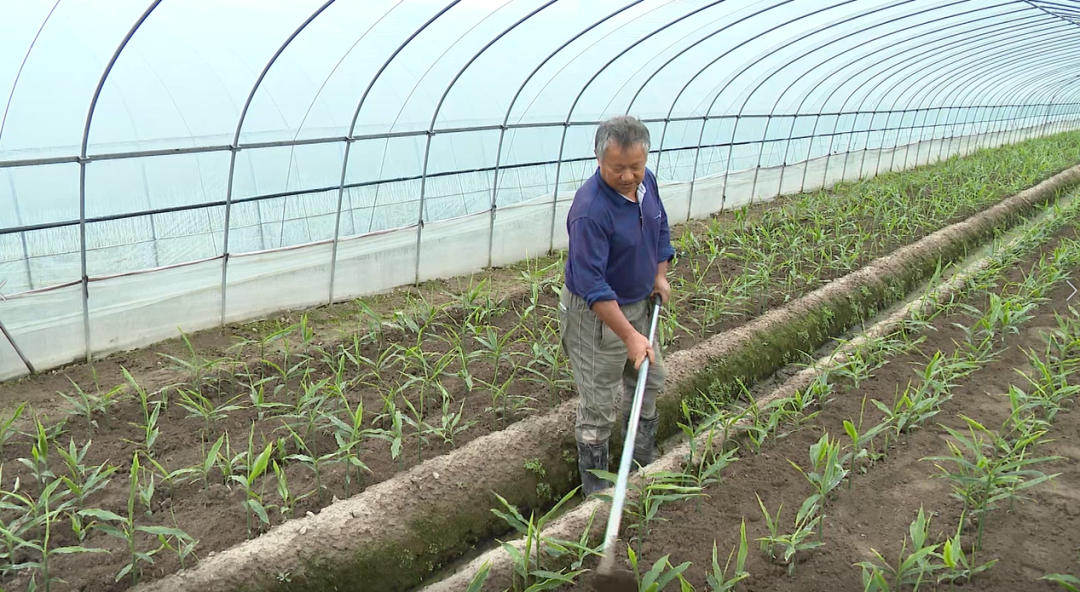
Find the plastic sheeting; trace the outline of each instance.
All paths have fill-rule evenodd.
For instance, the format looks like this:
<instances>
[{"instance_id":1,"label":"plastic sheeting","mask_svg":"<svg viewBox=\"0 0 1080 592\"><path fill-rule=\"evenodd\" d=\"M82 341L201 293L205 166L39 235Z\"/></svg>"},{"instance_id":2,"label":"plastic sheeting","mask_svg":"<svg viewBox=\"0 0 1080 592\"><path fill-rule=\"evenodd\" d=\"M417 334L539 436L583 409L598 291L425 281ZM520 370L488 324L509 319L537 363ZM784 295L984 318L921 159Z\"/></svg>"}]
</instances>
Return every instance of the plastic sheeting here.
<instances>
[{"instance_id":1,"label":"plastic sheeting","mask_svg":"<svg viewBox=\"0 0 1080 592\"><path fill-rule=\"evenodd\" d=\"M41 369L227 323L387 290L417 280L455 275L536 256L565 245L565 215L577 186L595 170L592 141L596 122L624 112L640 116L652 130L652 158L672 219L699 217L740 204L929 161L971 149L1074 128L1080 111L1080 10L1047 1L771 0L282 0L65 0L11 5L0 23L0 285L0 317L26 355ZM9 343L0 338L0 379L27 371Z\"/></svg>"}]
</instances>

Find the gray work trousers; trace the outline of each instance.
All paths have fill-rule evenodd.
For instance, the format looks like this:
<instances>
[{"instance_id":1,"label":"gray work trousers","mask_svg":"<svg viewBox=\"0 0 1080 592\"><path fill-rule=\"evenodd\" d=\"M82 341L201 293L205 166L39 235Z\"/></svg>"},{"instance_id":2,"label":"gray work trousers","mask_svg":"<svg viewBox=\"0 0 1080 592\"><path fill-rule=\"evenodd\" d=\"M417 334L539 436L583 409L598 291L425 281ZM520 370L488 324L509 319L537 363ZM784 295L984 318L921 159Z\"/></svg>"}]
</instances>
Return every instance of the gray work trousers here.
<instances>
[{"instance_id":1,"label":"gray work trousers","mask_svg":"<svg viewBox=\"0 0 1080 592\"><path fill-rule=\"evenodd\" d=\"M589 445L605 443L609 440L616 422L616 405L621 401L619 412L624 423L628 420L638 374L633 363L628 357L625 344L587 305L584 299L572 293L564 286L560 294L559 315L562 347L569 359L579 397L575 433L578 442ZM658 344L654 344L655 361L650 363L643 400L641 420L656 419L656 398L664 383L666 372ZM621 310L635 329L648 338L651 308L648 299L640 302L621 306Z\"/></svg>"}]
</instances>

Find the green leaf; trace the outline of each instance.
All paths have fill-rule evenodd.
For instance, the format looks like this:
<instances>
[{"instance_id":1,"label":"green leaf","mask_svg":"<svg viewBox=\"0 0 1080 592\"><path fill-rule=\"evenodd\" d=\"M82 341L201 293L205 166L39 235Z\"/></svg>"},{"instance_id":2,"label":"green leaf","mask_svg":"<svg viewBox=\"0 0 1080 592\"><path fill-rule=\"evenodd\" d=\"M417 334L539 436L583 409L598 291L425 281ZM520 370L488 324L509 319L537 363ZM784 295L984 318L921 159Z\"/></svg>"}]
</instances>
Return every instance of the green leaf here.
<instances>
[{"instance_id":1,"label":"green leaf","mask_svg":"<svg viewBox=\"0 0 1080 592\"><path fill-rule=\"evenodd\" d=\"M65 554L88 553L109 553L109 550L98 548L90 548L78 546L69 546L65 547L60 547L52 549L48 552L51 554Z\"/></svg>"},{"instance_id":2,"label":"green leaf","mask_svg":"<svg viewBox=\"0 0 1080 592\"><path fill-rule=\"evenodd\" d=\"M267 445L262 453L257 458L253 466L249 479L249 485L255 483L253 482L265 472L271 455L273 443Z\"/></svg>"},{"instance_id":3,"label":"green leaf","mask_svg":"<svg viewBox=\"0 0 1080 592\"><path fill-rule=\"evenodd\" d=\"M170 536L180 539L186 539L190 538L188 534L181 530L172 527L154 526L137 526L135 530L153 535Z\"/></svg>"},{"instance_id":4,"label":"green leaf","mask_svg":"<svg viewBox=\"0 0 1080 592\"><path fill-rule=\"evenodd\" d=\"M92 508L80 510L79 515L106 521L115 522L126 523L127 519L122 517L117 514L107 510Z\"/></svg>"},{"instance_id":5,"label":"green leaf","mask_svg":"<svg viewBox=\"0 0 1080 592\"><path fill-rule=\"evenodd\" d=\"M1071 575L1065 574L1050 574L1039 578L1041 580L1045 580L1057 583L1068 592L1080 592L1080 579Z\"/></svg>"},{"instance_id":6,"label":"green leaf","mask_svg":"<svg viewBox=\"0 0 1080 592\"><path fill-rule=\"evenodd\" d=\"M485 562L480 568L470 583L465 592L481 592L484 583L487 579L489 575L491 566L489 562Z\"/></svg>"}]
</instances>

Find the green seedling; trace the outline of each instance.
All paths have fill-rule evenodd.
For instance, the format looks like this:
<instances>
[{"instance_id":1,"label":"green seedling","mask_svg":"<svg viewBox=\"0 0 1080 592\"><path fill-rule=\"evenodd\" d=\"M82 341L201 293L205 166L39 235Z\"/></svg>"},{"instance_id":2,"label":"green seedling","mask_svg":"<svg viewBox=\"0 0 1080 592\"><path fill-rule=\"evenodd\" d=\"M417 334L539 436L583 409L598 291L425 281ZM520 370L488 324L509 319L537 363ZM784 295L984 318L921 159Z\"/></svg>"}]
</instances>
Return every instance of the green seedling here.
<instances>
[{"instance_id":1,"label":"green seedling","mask_svg":"<svg viewBox=\"0 0 1080 592\"><path fill-rule=\"evenodd\" d=\"M437 338L447 343L449 347L449 353L458 366L458 370L453 373L447 373L459 378L465 386L466 393L472 393L474 386L474 380L471 372L469 366L470 361L476 357L469 351L464 334L450 327L445 327L442 335L436 335Z\"/></svg>"},{"instance_id":2,"label":"green seedling","mask_svg":"<svg viewBox=\"0 0 1080 592\"><path fill-rule=\"evenodd\" d=\"M263 525L269 526L270 522L266 509L263 504L262 496L254 490L256 482L267 470L273 447L272 443L267 444L263 451L256 456L256 450L254 446L254 422L250 430L247 454L248 461L245 475L233 475L232 480L240 485L245 493L245 499L242 504L244 508L247 521L247 535L250 540L252 536L252 515L257 516Z\"/></svg>"},{"instance_id":3,"label":"green seedling","mask_svg":"<svg viewBox=\"0 0 1080 592\"><path fill-rule=\"evenodd\" d=\"M1035 371L1031 377L1017 369L1016 371L1024 376L1032 387L1031 397L1035 400L1042 411L1042 419L1047 422L1053 422L1058 412L1064 408L1066 402L1074 398L1080 391L1080 385L1068 385L1069 371L1062 372L1060 367L1055 368L1048 351L1046 361L1033 351L1028 349L1025 353L1029 362Z\"/></svg>"},{"instance_id":4,"label":"green seedling","mask_svg":"<svg viewBox=\"0 0 1080 592\"><path fill-rule=\"evenodd\" d=\"M340 396L342 415L331 415L327 418L333 424L335 440L338 446L337 454L350 468L355 470L355 478L358 485L361 481L363 472L371 472L367 465L361 461L359 454L359 448L364 441L375 436L377 431L369 428L364 428L364 409L362 399L353 407L345 395L341 392ZM346 471L346 482L345 495L347 499L351 494L352 472Z\"/></svg>"},{"instance_id":5,"label":"green seedling","mask_svg":"<svg viewBox=\"0 0 1080 592\"><path fill-rule=\"evenodd\" d=\"M329 419L332 415L333 405L337 400L329 388L330 380L325 378L314 383L301 381L301 389L297 391L297 395L293 410L282 416L284 423L283 427L290 432L298 432L303 441L311 441L314 447L315 436L330 425Z\"/></svg>"},{"instance_id":6,"label":"green seedling","mask_svg":"<svg viewBox=\"0 0 1080 592\"><path fill-rule=\"evenodd\" d=\"M694 480L681 473L667 472L655 472L628 484L627 496L623 510L634 519L626 528L637 533L630 539L636 543L640 554L644 541L651 531L652 524L659 520L663 520L658 514L660 508L664 503L694 499L705 495L701 487L694 484ZM592 473L614 485L617 480L617 474L601 470L591 470ZM611 502L611 494L603 493L595 496L606 502Z\"/></svg>"},{"instance_id":7,"label":"green seedling","mask_svg":"<svg viewBox=\"0 0 1080 592\"><path fill-rule=\"evenodd\" d=\"M202 478L204 492L209 489L209 474L221 461L221 455L220 451L227 437L227 433L223 433L212 446L201 462L196 468ZM228 475L225 474L226 470L221 468L224 478L228 480Z\"/></svg>"},{"instance_id":8,"label":"green seedling","mask_svg":"<svg viewBox=\"0 0 1080 592\"><path fill-rule=\"evenodd\" d=\"M796 518L793 532L786 534L779 534L780 517L783 507L782 503L775 517L770 515L760 498L756 497L760 508L765 518L767 527L770 532L769 536L758 538L761 543L762 551L770 561L783 565L787 565L787 572L789 576L794 575L796 563L796 554L801 551L808 551L823 545L821 541L810 540L822 516L818 512L819 506L815 504L803 504L801 509Z\"/></svg>"},{"instance_id":9,"label":"green seedling","mask_svg":"<svg viewBox=\"0 0 1080 592\"><path fill-rule=\"evenodd\" d=\"M176 404L188 411L188 416L200 419L204 422L204 434L208 438L217 432L217 424L221 421L225 420L230 412L241 410L244 407L232 403L240 397L234 398L222 405L216 405L208 398L197 391L186 389L179 389L180 400Z\"/></svg>"},{"instance_id":10,"label":"green seedling","mask_svg":"<svg viewBox=\"0 0 1080 592\"><path fill-rule=\"evenodd\" d=\"M512 589L516 592L530 592L553 589L563 584L573 583L574 579L584 571L580 569L552 571L544 568L544 554L549 553L553 544L541 534L546 524L559 514L561 508L577 494L577 487L560 500L550 511L538 518L533 512L527 520L516 508L497 493L495 495L505 510L491 509L492 513L502 519L516 531L524 536L524 547L520 550L513 544L506 542L500 542L501 547L510 555L514 565L511 580ZM564 542L558 541L556 549L563 546Z\"/></svg>"},{"instance_id":11,"label":"green seedling","mask_svg":"<svg viewBox=\"0 0 1080 592\"><path fill-rule=\"evenodd\" d=\"M8 442L19 432L15 429L15 425L26 409L27 402L22 402L15 410L11 417L0 422L0 456L4 455L4 450Z\"/></svg>"},{"instance_id":12,"label":"green seedling","mask_svg":"<svg viewBox=\"0 0 1080 592\"><path fill-rule=\"evenodd\" d=\"M320 456L316 451L315 439L306 440L290 427L286 426L299 452L288 456L285 460L295 460L313 472L316 480L316 494L320 502L323 503L323 494L324 488L322 478L326 463L340 462L339 449L329 452Z\"/></svg>"},{"instance_id":13,"label":"green seedling","mask_svg":"<svg viewBox=\"0 0 1080 592\"><path fill-rule=\"evenodd\" d=\"M73 505L76 511L83 509L87 497L103 489L109 484L111 475L118 469L114 466L107 466L107 462L95 467L86 467L83 463L91 443L87 442L80 450L76 448L74 440L70 440L67 450L58 446L57 451L64 460L67 470L67 474L60 477L69 493L74 496Z\"/></svg>"},{"instance_id":14,"label":"green seedling","mask_svg":"<svg viewBox=\"0 0 1080 592\"><path fill-rule=\"evenodd\" d=\"M26 549L36 554L37 560L26 560L8 567L12 571L30 571L30 587L37 589L39 576L43 589L47 592L51 590L54 583L67 583L51 572L51 562L54 556L87 553L108 553L105 549L77 546L53 547L53 528L58 522L57 518L71 505L69 501L61 502L54 506L53 502L59 502L67 493L59 490L62 481L54 480L44 487L37 499L15 492L0 492L5 501L0 505L0 509L11 509L21 506L32 511L26 513L32 516L32 521L23 529L0 525L0 533L4 538L8 548L6 555L9 561L13 559L17 550ZM36 531L38 536L22 537ZM6 500L17 499L18 505Z\"/></svg>"},{"instance_id":15,"label":"green seedling","mask_svg":"<svg viewBox=\"0 0 1080 592\"><path fill-rule=\"evenodd\" d=\"M155 401L151 404L148 393L136 382L127 369L122 367L122 371L128 384L132 386L138 397L138 401L143 414L144 422L140 424L130 424L143 431L143 442L137 442L125 439L124 441L142 447L147 456L152 456L154 446L160 433L157 423L163 403L161 400Z\"/></svg>"},{"instance_id":16,"label":"green seedling","mask_svg":"<svg viewBox=\"0 0 1080 592\"><path fill-rule=\"evenodd\" d=\"M1055 573L1040 577L1039 580L1044 580L1056 583L1067 592L1080 592L1080 578L1067 574L1059 574Z\"/></svg>"},{"instance_id":17,"label":"green seedling","mask_svg":"<svg viewBox=\"0 0 1080 592\"><path fill-rule=\"evenodd\" d=\"M789 461L810 483L816 492L805 500L798 514L802 516L811 513L814 506L818 506L823 512L828 503L830 494L848 476L848 470L844 468L840 461L839 456L841 446L839 442L831 440L826 432L818 442L811 446L809 450L809 457L814 470L808 473L795 463ZM819 541L823 541L823 520L818 520L818 535Z\"/></svg>"},{"instance_id":18,"label":"green seedling","mask_svg":"<svg viewBox=\"0 0 1080 592\"><path fill-rule=\"evenodd\" d=\"M994 559L981 565L974 565L974 558L969 559L962 549L961 535L965 519L962 515L955 535L946 540L942 546L941 558L943 563L942 572L938 577L938 583L947 581L951 584L955 584L959 581L964 584L969 583L974 576L993 567L998 560Z\"/></svg>"},{"instance_id":19,"label":"green seedling","mask_svg":"<svg viewBox=\"0 0 1080 592\"><path fill-rule=\"evenodd\" d=\"M738 584L751 575L744 569L748 553L748 547L746 533L745 520L743 520L740 529L740 541L737 548L733 547L723 568L718 564L717 547L714 539L712 554L712 568L706 577L710 592L733 592ZM733 556L736 560L733 571L731 564Z\"/></svg>"},{"instance_id":20,"label":"green seedling","mask_svg":"<svg viewBox=\"0 0 1080 592\"><path fill-rule=\"evenodd\" d=\"M996 503L1007 500L1011 503L1020 497L1018 492L1054 478L1058 474L1046 475L1029 467L1035 464L1055 460L1061 457L1027 458L1028 447L1033 445L1043 434L1039 431L1023 440L1010 444L971 418L961 416L968 425L968 436L947 426L942 426L956 442L948 441L950 456L933 456L922 459L933 462L941 472L940 476L951 481L952 487L951 496L963 502L965 514L970 515L978 525L978 534L973 556L981 549L987 514L997 507ZM951 472L942 465L956 466Z\"/></svg>"},{"instance_id":21,"label":"green seedling","mask_svg":"<svg viewBox=\"0 0 1080 592\"><path fill-rule=\"evenodd\" d=\"M20 458L16 460L20 463L27 467L38 484L45 485L57 477L50 469L48 460L50 441L45 428L40 419L35 418L36 436L32 444L31 453L32 459Z\"/></svg>"},{"instance_id":22,"label":"green seedling","mask_svg":"<svg viewBox=\"0 0 1080 592\"><path fill-rule=\"evenodd\" d=\"M144 551L139 549L137 542L138 534L143 533L156 537L160 536L171 537L183 542L191 542L191 537L177 528L140 525L136 523L135 505L140 496L139 473L139 453L135 452L130 472L130 485L126 516L121 516L108 510L90 508L80 511L82 518L92 518L100 521L92 527L124 542L128 553L128 561L115 576L116 583L130 574L133 585L137 585L142 571L142 563L154 564L153 556L165 548L162 544L156 548Z\"/></svg>"},{"instance_id":23,"label":"green seedling","mask_svg":"<svg viewBox=\"0 0 1080 592\"><path fill-rule=\"evenodd\" d=\"M666 555L657 560L651 569L642 574L637 553L628 545L627 550L628 558L635 577L638 582L638 592L658 592L665 589L669 584L677 580L684 582L682 575L690 566L690 561L674 567L669 561L670 555Z\"/></svg>"},{"instance_id":24,"label":"green seedling","mask_svg":"<svg viewBox=\"0 0 1080 592\"><path fill-rule=\"evenodd\" d=\"M725 415L721 412L707 419L696 427L692 426L691 413L685 399L682 403L682 410L687 422L677 424L686 436L691 451L683 474L697 487L701 489L718 482L720 473L729 465L737 460L737 449L724 450L723 443L726 438L726 430L720 435L721 451L714 450L714 440L717 435L717 425ZM698 442L704 433L705 442L699 451ZM700 511L701 497L698 497L698 511Z\"/></svg>"},{"instance_id":25,"label":"green seedling","mask_svg":"<svg viewBox=\"0 0 1080 592\"><path fill-rule=\"evenodd\" d=\"M178 559L182 570L187 569L187 562L189 557L193 556L197 557L194 552L199 542L199 541L189 537L185 538L173 536L167 536L163 534L158 534L157 537L163 549L167 549L176 553ZM172 520L175 528L179 531L179 527L174 514L172 514Z\"/></svg>"},{"instance_id":26,"label":"green seedling","mask_svg":"<svg viewBox=\"0 0 1080 592\"><path fill-rule=\"evenodd\" d=\"M477 420L464 420L464 408L465 402L462 402L457 411L451 410L450 405L451 400L448 394L443 399L441 420L438 426L427 424L427 432L441 439L444 444L448 444L453 448L457 448L454 444L455 439L461 434L476 424Z\"/></svg>"},{"instance_id":27,"label":"green seedling","mask_svg":"<svg viewBox=\"0 0 1080 592\"><path fill-rule=\"evenodd\" d=\"M394 409L391 417L391 429L382 429L374 431L374 437L384 440L390 443L390 450L392 459L399 460L400 466L404 467L404 459L401 455L403 447L404 436L403 427L403 415L399 410Z\"/></svg>"},{"instance_id":28,"label":"green seedling","mask_svg":"<svg viewBox=\"0 0 1080 592\"><path fill-rule=\"evenodd\" d=\"M865 473L866 467L859 465L860 460L867 459L871 466L881 458L881 454L876 454L873 450L873 440L890 427L890 423L881 423L874 426L865 432L860 432L863 421L863 414L867 397L864 396L860 411L859 426L857 427L849 420L843 420L843 426L850 443L847 453L840 459L840 463L849 467L848 478L848 489L852 487L856 468Z\"/></svg>"},{"instance_id":29,"label":"green seedling","mask_svg":"<svg viewBox=\"0 0 1080 592\"><path fill-rule=\"evenodd\" d=\"M175 370L188 375L187 383L191 390L202 393L211 381L219 377L223 366L231 361L227 358L209 358L198 352L187 335L180 329L180 335L188 355L187 359L183 359L167 354L159 353L160 356L173 362Z\"/></svg>"},{"instance_id":30,"label":"green seedling","mask_svg":"<svg viewBox=\"0 0 1080 592\"><path fill-rule=\"evenodd\" d=\"M276 480L276 489L281 502L279 509L282 515L288 515L291 519L294 515L295 504L306 496L297 497L293 495L289 487L287 477L284 471L276 460L272 460L272 465Z\"/></svg>"},{"instance_id":31,"label":"green seedling","mask_svg":"<svg viewBox=\"0 0 1080 592\"><path fill-rule=\"evenodd\" d=\"M489 576L491 566L490 562L485 562L478 571L470 582L465 592L482 592L484 584Z\"/></svg>"},{"instance_id":32,"label":"green seedling","mask_svg":"<svg viewBox=\"0 0 1080 592\"><path fill-rule=\"evenodd\" d=\"M865 592L876 592L899 591L902 587L911 586L915 592L926 582L932 579L932 573L940 567L930 561L937 556L936 551L939 545L928 545L929 519L921 507L918 515L909 527L909 533L912 552L908 553L908 538L904 541L895 565L890 565L877 550L871 549L877 559L876 562L869 561L859 562L854 565L861 568Z\"/></svg>"},{"instance_id":33,"label":"green seedling","mask_svg":"<svg viewBox=\"0 0 1080 592\"><path fill-rule=\"evenodd\" d=\"M124 389L124 385L119 385L104 393L99 390L93 394L85 392L76 382L68 377L78 397L73 397L62 392L57 392L70 406L68 413L72 415L84 417L87 424L87 438L93 438L94 430L97 426L96 414L100 414L104 419L105 429L110 429L110 409L114 406ZM19 415L23 406L21 405L17 411ZM0 427L0 439L4 431ZM2 453L2 446L0 446L0 453Z\"/></svg>"},{"instance_id":34,"label":"green seedling","mask_svg":"<svg viewBox=\"0 0 1080 592\"><path fill-rule=\"evenodd\" d=\"M269 377L246 385L248 392L248 397L251 403L252 407L256 409L259 421L263 421L267 416L268 413L273 414L279 409L288 408L288 405L268 399L266 392L266 385L277 380L273 377ZM279 383L275 388L274 395L276 396L285 385Z\"/></svg>"}]
</instances>

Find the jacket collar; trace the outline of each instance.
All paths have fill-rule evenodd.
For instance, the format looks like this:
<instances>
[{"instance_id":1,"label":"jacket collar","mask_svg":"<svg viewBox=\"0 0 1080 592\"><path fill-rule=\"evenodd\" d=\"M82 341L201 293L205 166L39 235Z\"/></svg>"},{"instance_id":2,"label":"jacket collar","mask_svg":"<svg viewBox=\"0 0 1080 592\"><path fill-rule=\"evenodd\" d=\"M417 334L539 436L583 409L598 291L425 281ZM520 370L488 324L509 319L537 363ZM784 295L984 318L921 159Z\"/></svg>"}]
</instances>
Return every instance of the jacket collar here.
<instances>
[{"instance_id":1,"label":"jacket collar","mask_svg":"<svg viewBox=\"0 0 1080 592\"><path fill-rule=\"evenodd\" d=\"M634 204L635 202L620 193L609 185L603 178L600 173L599 167L597 167L594 173L598 183L604 193L611 199ZM637 191L637 205L641 204L647 192L646 181L648 175L647 171L645 177L638 186Z\"/></svg>"}]
</instances>

